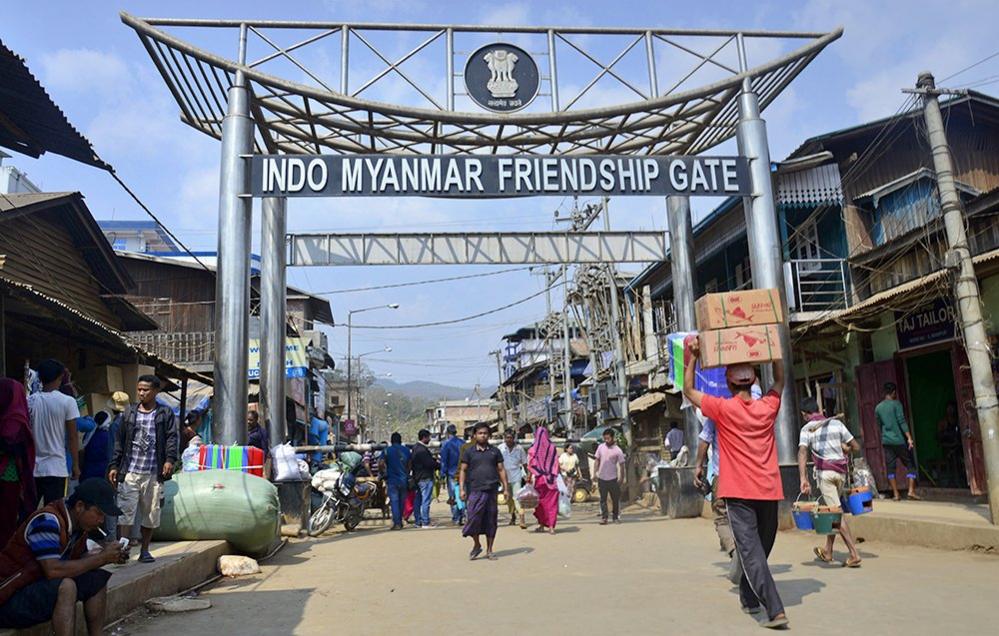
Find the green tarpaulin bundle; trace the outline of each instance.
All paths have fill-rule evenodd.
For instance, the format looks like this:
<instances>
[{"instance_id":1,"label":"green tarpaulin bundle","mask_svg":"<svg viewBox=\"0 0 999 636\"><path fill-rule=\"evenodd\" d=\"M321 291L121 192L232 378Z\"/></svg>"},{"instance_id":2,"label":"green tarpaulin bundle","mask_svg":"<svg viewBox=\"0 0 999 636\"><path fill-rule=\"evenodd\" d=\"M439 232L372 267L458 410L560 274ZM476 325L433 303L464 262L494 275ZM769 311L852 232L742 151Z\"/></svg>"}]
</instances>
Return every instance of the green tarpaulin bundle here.
<instances>
[{"instance_id":1,"label":"green tarpaulin bundle","mask_svg":"<svg viewBox=\"0 0 999 636\"><path fill-rule=\"evenodd\" d=\"M221 539L228 540L237 551L251 556L265 554L279 536L280 514L277 488L267 480L247 473L224 470L177 473L172 480L165 483L165 494L160 527L154 531L154 538L159 541L180 540L204 540Z\"/></svg>"}]
</instances>

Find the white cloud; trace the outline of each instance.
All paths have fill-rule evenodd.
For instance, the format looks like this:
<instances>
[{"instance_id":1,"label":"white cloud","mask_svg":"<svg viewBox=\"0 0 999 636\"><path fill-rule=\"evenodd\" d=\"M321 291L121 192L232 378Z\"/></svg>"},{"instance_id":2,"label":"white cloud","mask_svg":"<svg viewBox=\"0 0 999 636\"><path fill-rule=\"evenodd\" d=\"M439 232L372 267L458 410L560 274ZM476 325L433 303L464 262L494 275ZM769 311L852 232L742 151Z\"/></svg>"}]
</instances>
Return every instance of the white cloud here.
<instances>
[{"instance_id":1,"label":"white cloud","mask_svg":"<svg viewBox=\"0 0 999 636\"><path fill-rule=\"evenodd\" d=\"M492 26L515 26L531 24L531 11L528 4L521 2L511 2L503 4L487 4L488 9L483 12L481 17L478 21L480 24Z\"/></svg>"},{"instance_id":2,"label":"white cloud","mask_svg":"<svg viewBox=\"0 0 999 636\"><path fill-rule=\"evenodd\" d=\"M126 63L115 54L90 49L61 49L41 57L41 63L45 79L44 84L49 88L59 91L78 91L82 92L109 91L115 94L127 88L131 80L131 73Z\"/></svg>"}]
</instances>

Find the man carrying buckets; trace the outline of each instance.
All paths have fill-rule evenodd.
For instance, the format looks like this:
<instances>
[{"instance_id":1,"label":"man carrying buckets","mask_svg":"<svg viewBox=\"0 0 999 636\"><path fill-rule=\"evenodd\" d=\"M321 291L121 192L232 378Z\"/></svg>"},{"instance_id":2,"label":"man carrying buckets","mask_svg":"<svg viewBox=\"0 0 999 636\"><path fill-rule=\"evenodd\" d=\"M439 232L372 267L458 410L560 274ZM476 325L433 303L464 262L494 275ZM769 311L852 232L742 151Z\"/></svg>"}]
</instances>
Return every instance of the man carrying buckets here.
<instances>
[{"instance_id":1,"label":"man carrying buckets","mask_svg":"<svg viewBox=\"0 0 999 636\"><path fill-rule=\"evenodd\" d=\"M744 613L754 614L765 608L768 620L761 625L775 630L788 627L788 620L767 560L775 540L778 527L778 502L784 498L777 461L774 423L779 410L784 381L782 365L779 361L773 365L774 383L761 399L753 399L752 387L756 379L755 368L749 364L729 364L726 369L726 381L733 397L727 399L708 395L694 388L694 373L684 373L683 392L689 401L715 422L720 454L718 496L724 499L737 551L741 559L743 572L740 583L740 599ZM694 357L700 356L700 345L696 336L687 336L686 341L684 368L694 369Z\"/></svg>"},{"instance_id":2,"label":"man carrying buckets","mask_svg":"<svg viewBox=\"0 0 999 636\"><path fill-rule=\"evenodd\" d=\"M844 452L845 448L855 453L860 450L858 442L842 422L834 418L828 418L822 413L814 397L805 397L800 405L805 422L800 435L798 459L801 492L806 495L812 492L806 469L809 451L812 455L815 479L824 504L838 509L848 476L848 462ZM839 532L849 552L849 557L842 565L853 568L860 567L861 559L857 551L855 542L844 518L840 521ZM825 548L817 547L813 550L817 558L826 563L832 563L835 534L828 534Z\"/></svg>"}]
</instances>

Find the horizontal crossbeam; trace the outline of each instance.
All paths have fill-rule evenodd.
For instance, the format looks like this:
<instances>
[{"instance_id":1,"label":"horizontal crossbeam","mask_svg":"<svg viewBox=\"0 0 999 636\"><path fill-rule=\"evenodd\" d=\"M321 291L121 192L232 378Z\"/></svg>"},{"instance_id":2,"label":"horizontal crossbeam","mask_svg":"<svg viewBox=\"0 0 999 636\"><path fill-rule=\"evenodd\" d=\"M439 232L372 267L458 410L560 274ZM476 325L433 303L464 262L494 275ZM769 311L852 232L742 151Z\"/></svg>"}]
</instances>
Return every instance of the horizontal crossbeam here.
<instances>
[{"instance_id":1,"label":"horizontal crossbeam","mask_svg":"<svg viewBox=\"0 0 999 636\"><path fill-rule=\"evenodd\" d=\"M461 265L542 264L622 262L650 262L666 260L666 241L662 232L623 232L584 232L443 233L385 234L292 234L288 237L290 251L288 265L295 266L387 265L419 265L442 264Z\"/></svg>"}]
</instances>

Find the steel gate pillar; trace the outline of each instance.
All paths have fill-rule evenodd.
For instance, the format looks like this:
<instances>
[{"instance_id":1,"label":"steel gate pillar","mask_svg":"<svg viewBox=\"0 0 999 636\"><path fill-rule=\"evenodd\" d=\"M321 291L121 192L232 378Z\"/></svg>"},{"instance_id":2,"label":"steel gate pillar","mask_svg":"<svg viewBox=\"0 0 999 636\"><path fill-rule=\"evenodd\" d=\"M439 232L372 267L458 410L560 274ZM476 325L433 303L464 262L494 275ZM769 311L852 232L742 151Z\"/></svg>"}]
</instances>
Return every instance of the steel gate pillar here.
<instances>
[{"instance_id":1,"label":"steel gate pillar","mask_svg":"<svg viewBox=\"0 0 999 636\"><path fill-rule=\"evenodd\" d=\"M667 220L669 232L670 257L673 291L673 308L678 331L692 331L696 329L694 302L697 289L696 274L696 264L693 247L692 225L690 215L690 199L685 196L667 196ZM687 448L692 462L696 456L700 426L692 407L683 411L684 429L684 444Z\"/></svg>"},{"instance_id":2,"label":"steel gate pillar","mask_svg":"<svg viewBox=\"0 0 999 636\"><path fill-rule=\"evenodd\" d=\"M785 385L775 429L778 460L779 464L792 464L797 461L798 419L793 372L793 356L787 318L787 307L781 243L776 218L766 125L760 114L759 99L750 79L745 78L739 98L739 122L737 126L738 153L748 159L752 195L746 197L745 212L753 286L760 288L776 288L782 304L785 320L778 328L783 358ZM769 365L762 369L765 388L774 381ZM745 67L745 48L740 34L739 39L740 66Z\"/></svg>"},{"instance_id":3,"label":"steel gate pillar","mask_svg":"<svg viewBox=\"0 0 999 636\"><path fill-rule=\"evenodd\" d=\"M214 374L214 420L217 424L213 441L226 445L245 442L246 436L249 295L250 291L250 254L252 219L252 199L239 196L248 190L248 171L244 156L253 153L253 123L250 117L248 92L243 74L237 71L234 84L228 91L228 109L222 125L222 148L220 168L220 189L216 303L216 332ZM240 62L245 63L246 26L240 29Z\"/></svg>"},{"instance_id":4,"label":"steel gate pillar","mask_svg":"<svg viewBox=\"0 0 999 636\"><path fill-rule=\"evenodd\" d=\"M283 443L287 434L285 384L285 346L287 306L286 261L287 254L285 240L287 225L286 205L288 199L281 197L262 198L261 276L260 281L260 311L261 333L260 348L261 356L260 375L262 418L270 421L267 430L272 448Z\"/></svg>"}]
</instances>

